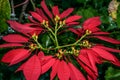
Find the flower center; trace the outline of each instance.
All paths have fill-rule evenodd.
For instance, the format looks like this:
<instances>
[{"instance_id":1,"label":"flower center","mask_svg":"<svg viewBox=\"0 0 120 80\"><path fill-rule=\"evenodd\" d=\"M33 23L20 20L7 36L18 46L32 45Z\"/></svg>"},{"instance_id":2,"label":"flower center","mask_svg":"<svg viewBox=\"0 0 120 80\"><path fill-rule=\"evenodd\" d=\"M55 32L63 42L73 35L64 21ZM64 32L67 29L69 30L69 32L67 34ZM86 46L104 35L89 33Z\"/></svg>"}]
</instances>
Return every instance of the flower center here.
<instances>
[{"instance_id":1,"label":"flower center","mask_svg":"<svg viewBox=\"0 0 120 80\"><path fill-rule=\"evenodd\" d=\"M71 49L70 50L62 49L58 50L58 53L56 53L56 57L59 59L64 59L65 57L65 59L69 56L78 56L79 54L79 50L75 49L75 47L71 47Z\"/></svg>"},{"instance_id":2,"label":"flower center","mask_svg":"<svg viewBox=\"0 0 120 80\"><path fill-rule=\"evenodd\" d=\"M56 24L63 25L65 24L65 20L61 21L63 20L60 20L60 18L57 14L54 19Z\"/></svg>"},{"instance_id":3,"label":"flower center","mask_svg":"<svg viewBox=\"0 0 120 80\"><path fill-rule=\"evenodd\" d=\"M89 35L93 32L89 30L86 30L85 34L86 32L86 35Z\"/></svg>"},{"instance_id":4,"label":"flower center","mask_svg":"<svg viewBox=\"0 0 120 80\"><path fill-rule=\"evenodd\" d=\"M92 47L91 42L90 44L88 40L84 40L82 43L82 46L87 48L91 48Z\"/></svg>"},{"instance_id":5,"label":"flower center","mask_svg":"<svg viewBox=\"0 0 120 80\"><path fill-rule=\"evenodd\" d=\"M43 22L41 24L47 27L50 25L48 24L49 22L45 20L43 20Z\"/></svg>"},{"instance_id":6,"label":"flower center","mask_svg":"<svg viewBox=\"0 0 120 80\"><path fill-rule=\"evenodd\" d=\"M57 14L54 19L57 24L58 22L60 19L60 18Z\"/></svg>"},{"instance_id":7,"label":"flower center","mask_svg":"<svg viewBox=\"0 0 120 80\"><path fill-rule=\"evenodd\" d=\"M35 44L30 44L29 46L31 50L35 50L37 47L37 45Z\"/></svg>"}]
</instances>

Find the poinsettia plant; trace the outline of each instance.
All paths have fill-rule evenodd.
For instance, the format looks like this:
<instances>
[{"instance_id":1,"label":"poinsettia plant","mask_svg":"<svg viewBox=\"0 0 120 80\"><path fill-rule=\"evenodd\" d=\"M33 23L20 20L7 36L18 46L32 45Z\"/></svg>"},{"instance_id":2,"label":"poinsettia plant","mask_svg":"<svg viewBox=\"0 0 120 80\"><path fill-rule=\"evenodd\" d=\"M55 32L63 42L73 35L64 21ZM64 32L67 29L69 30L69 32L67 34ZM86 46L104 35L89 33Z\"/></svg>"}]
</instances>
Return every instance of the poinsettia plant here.
<instances>
[{"instance_id":1,"label":"poinsettia plant","mask_svg":"<svg viewBox=\"0 0 120 80\"><path fill-rule=\"evenodd\" d=\"M107 61L117 66L120 66L120 62L118 58L112 54L112 52L116 53L120 53L120 50L111 48L106 46L98 41L94 41L94 39L101 40L117 45L118 44L120 44L120 41L112 38L108 35L111 33L102 31L99 27L101 25L101 21L99 16L93 17L86 20L81 24L79 23L82 16L76 15L71 15L74 9L73 8L69 8L62 12L60 12L58 6L53 6L51 10L52 11L50 11L45 3L45 0L41 1L41 8L36 8L36 11L31 11L30 14L32 15L27 18L31 21L28 23L22 24L16 21L9 20L8 23L11 27L13 29L17 32L16 33L7 35L2 37L2 38L6 43L0 45L0 48L11 48L12 46L12 50L8 51L2 58L1 61L8 64L11 66L19 63L21 64L15 72L22 71L26 80L37 80L41 77L40 76L45 74L46 72L50 71L50 80L58 79L61 80L97 80L98 76L98 73L97 64L101 64ZM61 36L66 35L66 33L70 35L63 37ZM43 38L47 36L47 38L43 39Z\"/></svg>"}]
</instances>

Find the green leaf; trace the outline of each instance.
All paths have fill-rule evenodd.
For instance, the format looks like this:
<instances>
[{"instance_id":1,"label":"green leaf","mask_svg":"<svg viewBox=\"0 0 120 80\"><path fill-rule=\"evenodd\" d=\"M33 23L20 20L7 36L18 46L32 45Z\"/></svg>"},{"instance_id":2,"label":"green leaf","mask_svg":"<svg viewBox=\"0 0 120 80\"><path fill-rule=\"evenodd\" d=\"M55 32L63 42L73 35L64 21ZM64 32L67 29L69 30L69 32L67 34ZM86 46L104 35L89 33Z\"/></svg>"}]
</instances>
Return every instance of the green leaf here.
<instances>
[{"instance_id":1,"label":"green leaf","mask_svg":"<svg viewBox=\"0 0 120 80\"><path fill-rule=\"evenodd\" d=\"M81 3L85 3L89 0L76 0L77 2Z\"/></svg>"},{"instance_id":2,"label":"green leaf","mask_svg":"<svg viewBox=\"0 0 120 80\"><path fill-rule=\"evenodd\" d=\"M120 4L118 7L117 19L116 21L117 23L119 29L120 27Z\"/></svg>"},{"instance_id":3,"label":"green leaf","mask_svg":"<svg viewBox=\"0 0 120 80\"><path fill-rule=\"evenodd\" d=\"M120 70L118 69L112 68L114 67L109 67L107 71L106 70L105 80L120 80Z\"/></svg>"},{"instance_id":4,"label":"green leaf","mask_svg":"<svg viewBox=\"0 0 120 80\"><path fill-rule=\"evenodd\" d=\"M64 45L74 43L76 40L75 41L76 37L73 33L69 32L64 33L60 34L58 38L59 44L60 45Z\"/></svg>"},{"instance_id":5,"label":"green leaf","mask_svg":"<svg viewBox=\"0 0 120 80\"><path fill-rule=\"evenodd\" d=\"M10 19L11 10L9 0L0 0L0 20L1 18L0 23L0 32L2 32L6 30L7 30L8 24L7 26L6 20Z\"/></svg>"},{"instance_id":6,"label":"green leaf","mask_svg":"<svg viewBox=\"0 0 120 80\"><path fill-rule=\"evenodd\" d=\"M86 9L79 9L77 12L78 15L82 15L84 17L82 19L83 21L87 19L87 18L94 17L96 14L97 13L96 10L90 7Z\"/></svg>"},{"instance_id":7,"label":"green leaf","mask_svg":"<svg viewBox=\"0 0 120 80\"><path fill-rule=\"evenodd\" d=\"M46 48L49 48L52 43L51 39L48 34L49 33L46 33L40 36L41 38L40 37L39 42L41 42L42 46Z\"/></svg>"}]
</instances>

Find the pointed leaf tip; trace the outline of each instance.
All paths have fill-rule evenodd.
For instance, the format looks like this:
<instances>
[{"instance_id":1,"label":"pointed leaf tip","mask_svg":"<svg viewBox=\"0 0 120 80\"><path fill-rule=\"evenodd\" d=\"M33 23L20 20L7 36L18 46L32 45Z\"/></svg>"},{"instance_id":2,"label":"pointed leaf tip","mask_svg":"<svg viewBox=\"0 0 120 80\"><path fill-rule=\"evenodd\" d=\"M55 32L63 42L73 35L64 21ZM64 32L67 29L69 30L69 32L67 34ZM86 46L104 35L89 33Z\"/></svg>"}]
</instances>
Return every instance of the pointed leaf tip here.
<instances>
[{"instance_id":1,"label":"pointed leaf tip","mask_svg":"<svg viewBox=\"0 0 120 80\"><path fill-rule=\"evenodd\" d=\"M16 57L15 55L14 58L11 60L10 65L16 64L16 63L20 62L25 59L30 55L29 50L23 49L19 49L17 51L19 52L16 53Z\"/></svg>"},{"instance_id":2,"label":"pointed leaf tip","mask_svg":"<svg viewBox=\"0 0 120 80\"><path fill-rule=\"evenodd\" d=\"M3 36L3 38L1 38L7 42L19 42L17 43L22 42L20 43L28 42L28 38L22 36L18 34L10 34L6 36Z\"/></svg>"},{"instance_id":3,"label":"pointed leaf tip","mask_svg":"<svg viewBox=\"0 0 120 80\"><path fill-rule=\"evenodd\" d=\"M48 16L52 19L53 17L52 13L50 12L46 4L45 5L45 0L42 0L41 2L41 6Z\"/></svg>"},{"instance_id":4,"label":"pointed leaf tip","mask_svg":"<svg viewBox=\"0 0 120 80\"><path fill-rule=\"evenodd\" d=\"M60 14L60 18L62 19L66 17L72 13L74 9L75 8L68 8L68 9L64 11Z\"/></svg>"},{"instance_id":5,"label":"pointed leaf tip","mask_svg":"<svg viewBox=\"0 0 120 80\"><path fill-rule=\"evenodd\" d=\"M24 75L26 79L27 80L38 80L39 77L41 73L41 64L39 59L38 56L34 55L25 63L23 70Z\"/></svg>"},{"instance_id":6,"label":"pointed leaf tip","mask_svg":"<svg viewBox=\"0 0 120 80\"><path fill-rule=\"evenodd\" d=\"M56 59L52 58L50 60L46 62L47 63L43 65L42 68L42 74L43 74L49 70L52 66L54 64L55 60Z\"/></svg>"},{"instance_id":7,"label":"pointed leaf tip","mask_svg":"<svg viewBox=\"0 0 120 80\"><path fill-rule=\"evenodd\" d=\"M56 61L52 67L52 70L50 76L50 80L53 80L57 73L60 61L61 60L56 60Z\"/></svg>"},{"instance_id":8,"label":"pointed leaf tip","mask_svg":"<svg viewBox=\"0 0 120 80\"><path fill-rule=\"evenodd\" d=\"M86 80L82 73L71 63L68 63L68 65L70 69L70 79L73 80Z\"/></svg>"},{"instance_id":9,"label":"pointed leaf tip","mask_svg":"<svg viewBox=\"0 0 120 80\"><path fill-rule=\"evenodd\" d=\"M58 73L58 78L61 80L69 80L70 76L70 70L66 62L62 60L59 64L58 71L57 75Z\"/></svg>"}]
</instances>

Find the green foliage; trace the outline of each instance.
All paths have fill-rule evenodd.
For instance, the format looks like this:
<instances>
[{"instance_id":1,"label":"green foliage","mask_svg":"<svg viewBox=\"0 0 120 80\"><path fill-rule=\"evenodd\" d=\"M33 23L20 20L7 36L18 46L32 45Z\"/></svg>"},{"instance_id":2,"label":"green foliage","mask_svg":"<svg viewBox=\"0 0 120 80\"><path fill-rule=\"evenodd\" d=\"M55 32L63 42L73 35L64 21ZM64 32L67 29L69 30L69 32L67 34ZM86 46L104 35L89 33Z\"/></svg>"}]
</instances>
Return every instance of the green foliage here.
<instances>
[{"instance_id":1,"label":"green foliage","mask_svg":"<svg viewBox=\"0 0 120 80\"><path fill-rule=\"evenodd\" d=\"M48 36L48 33L44 33L46 34L40 35L41 38L39 40L40 43L42 43L42 46L46 48L49 48L51 46L52 42L50 38L50 36Z\"/></svg>"},{"instance_id":2,"label":"green foliage","mask_svg":"<svg viewBox=\"0 0 120 80\"><path fill-rule=\"evenodd\" d=\"M6 24L6 20L10 19L11 10L9 0L0 0L0 20L1 18L0 23L0 32L2 32L6 30L7 30L8 25Z\"/></svg>"},{"instance_id":3,"label":"green foliage","mask_svg":"<svg viewBox=\"0 0 120 80\"><path fill-rule=\"evenodd\" d=\"M69 32L65 33L60 34L58 38L60 45L63 45L73 43L77 40L75 40L75 35L73 33Z\"/></svg>"},{"instance_id":4,"label":"green foliage","mask_svg":"<svg viewBox=\"0 0 120 80\"><path fill-rule=\"evenodd\" d=\"M118 28L120 28L120 4L118 8L117 18L116 23L117 21Z\"/></svg>"},{"instance_id":5,"label":"green foliage","mask_svg":"<svg viewBox=\"0 0 120 80\"><path fill-rule=\"evenodd\" d=\"M80 8L77 12L78 15L82 15L84 20L91 17L95 16L97 14L96 10L90 7L86 9Z\"/></svg>"},{"instance_id":6,"label":"green foliage","mask_svg":"<svg viewBox=\"0 0 120 80\"><path fill-rule=\"evenodd\" d=\"M115 68L111 67L110 66L106 72L105 79L106 80L120 80L120 69Z\"/></svg>"}]
</instances>

